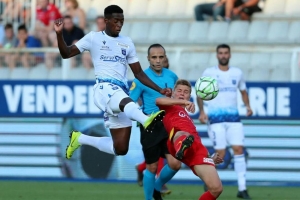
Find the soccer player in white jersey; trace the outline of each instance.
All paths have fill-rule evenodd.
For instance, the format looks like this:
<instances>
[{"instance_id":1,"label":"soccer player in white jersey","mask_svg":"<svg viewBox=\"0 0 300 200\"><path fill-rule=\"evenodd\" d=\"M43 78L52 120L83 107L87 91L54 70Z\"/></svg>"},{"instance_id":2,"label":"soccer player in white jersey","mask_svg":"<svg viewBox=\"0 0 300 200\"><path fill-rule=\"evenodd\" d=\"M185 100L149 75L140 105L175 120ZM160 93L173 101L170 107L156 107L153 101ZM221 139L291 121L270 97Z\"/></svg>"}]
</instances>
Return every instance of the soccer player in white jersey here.
<instances>
[{"instance_id":1,"label":"soccer player in white jersey","mask_svg":"<svg viewBox=\"0 0 300 200\"><path fill-rule=\"evenodd\" d=\"M127 72L127 65L129 65L136 78L145 85L159 92L164 95L171 96L171 89L167 88L163 89L153 83L143 71L136 55L135 47L131 39L127 37L119 35L124 22L123 10L118 5L110 5L104 9L106 27L105 31L96 32L92 31L86 35L74 45L67 46L62 35L63 23L63 19L56 20L54 27L57 35L58 47L61 55L64 59L72 57L86 51L90 51L95 71L96 81L94 88L94 102L97 107L104 112L104 119L106 127L110 129L111 137L93 137L85 135L77 131L72 131L70 136L71 140L66 153L66 157L70 159L74 151L81 145L88 145L93 146L104 152L115 155L126 155L128 151L129 142L132 124L131 120L135 120L144 125L146 131L151 130L154 126L156 121L162 120L165 111L160 111L151 115L150 117L146 116L139 108L129 97L129 89L126 76Z\"/></svg>"},{"instance_id":2,"label":"soccer player in white jersey","mask_svg":"<svg viewBox=\"0 0 300 200\"><path fill-rule=\"evenodd\" d=\"M245 157L243 152L244 148L244 137L243 126L240 120L237 105L237 94L239 90L241 92L242 98L247 110L247 116L252 116L252 111L250 105L245 83L242 71L238 68L229 66L229 61L231 56L230 47L226 44L221 44L216 48L217 58L220 65L205 69L202 76L207 76L215 78L218 82L219 88L219 93L217 97L210 101L204 101L207 105L207 115L203 108L203 101L199 97L197 100L199 106L200 114L199 119L201 123L208 123L208 134L213 143L214 148L221 158L224 158L226 147L228 143L232 148L234 153L234 168L237 174L238 180L238 192L237 197L245 199L250 199L246 187L246 164Z\"/></svg>"}]
</instances>

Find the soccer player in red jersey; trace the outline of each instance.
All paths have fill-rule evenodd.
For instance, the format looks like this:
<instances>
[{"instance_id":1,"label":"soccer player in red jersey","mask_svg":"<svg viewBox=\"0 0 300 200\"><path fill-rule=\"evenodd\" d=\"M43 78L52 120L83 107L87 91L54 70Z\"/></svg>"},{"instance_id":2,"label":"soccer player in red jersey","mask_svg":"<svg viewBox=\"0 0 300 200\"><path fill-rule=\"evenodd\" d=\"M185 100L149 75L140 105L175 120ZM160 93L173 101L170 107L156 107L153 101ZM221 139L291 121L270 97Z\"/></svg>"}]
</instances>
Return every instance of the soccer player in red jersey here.
<instances>
[{"instance_id":1,"label":"soccer player in red jersey","mask_svg":"<svg viewBox=\"0 0 300 200\"><path fill-rule=\"evenodd\" d=\"M195 175L202 179L208 188L208 191L200 196L199 200L216 200L222 192L222 184L215 168L215 163L221 163L222 159L216 155L212 160L207 150L202 143L192 119L189 116L187 111L191 112L195 112L195 104L189 101L191 96L191 84L186 80L181 79L176 82L173 93L172 98L159 98L155 100L158 107L166 112L163 122L166 129L169 134L169 138L167 144L170 154L191 168Z\"/></svg>"}]
</instances>

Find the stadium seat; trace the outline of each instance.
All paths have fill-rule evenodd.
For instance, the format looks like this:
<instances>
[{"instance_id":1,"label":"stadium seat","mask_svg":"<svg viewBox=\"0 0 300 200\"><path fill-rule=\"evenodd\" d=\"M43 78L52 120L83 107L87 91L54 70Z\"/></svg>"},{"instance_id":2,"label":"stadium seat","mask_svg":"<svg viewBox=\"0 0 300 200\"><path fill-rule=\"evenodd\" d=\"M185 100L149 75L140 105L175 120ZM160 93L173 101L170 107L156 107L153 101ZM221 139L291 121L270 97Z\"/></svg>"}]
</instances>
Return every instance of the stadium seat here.
<instances>
[{"instance_id":1,"label":"stadium seat","mask_svg":"<svg viewBox=\"0 0 300 200\"><path fill-rule=\"evenodd\" d=\"M291 23L290 26L288 36L288 40L292 42L296 42L299 43L300 41L300 21L295 21Z\"/></svg>"},{"instance_id":2,"label":"stadium seat","mask_svg":"<svg viewBox=\"0 0 300 200\"><path fill-rule=\"evenodd\" d=\"M86 79L87 80L95 81L95 73L93 68L89 70L88 71Z\"/></svg>"},{"instance_id":3,"label":"stadium seat","mask_svg":"<svg viewBox=\"0 0 300 200\"><path fill-rule=\"evenodd\" d=\"M270 75L270 81L277 82L289 82L291 79L290 69L273 69Z\"/></svg>"},{"instance_id":4,"label":"stadium seat","mask_svg":"<svg viewBox=\"0 0 300 200\"><path fill-rule=\"evenodd\" d=\"M270 57L272 56L268 53L252 53L250 60L250 63L251 69L256 70L254 69L258 69L265 68L263 69L270 68L271 68L270 61Z\"/></svg>"},{"instance_id":5,"label":"stadium seat","mask_svg":"<svg viewBox=\"0 0 300 200\"><path fill-rule=\"evenodd\" d=\"M67 75L68 75L67 78L67 80L86 80L86 79L88 72L86 68L82 67L78 67L74 68L70 68L70 70Z\"/></svg>"},{"instance_id":6,"label":"stadium seat","mask_svg":"<svg viewBox=\"0 0 300 200\"><path fill-rule=\"evenodd\" d=\"M49 72L48 76L48 80L62 80L62 68L60 67L54 67L56 68L52 68Z\"/></svg>"},{"instance_id":7,"label":"stadium seat","mask_svg":"<svg viewBox=\"0 0 300 200\"><path fill-rule=\"evenodd\" d=\"M129 22L125 22L123 25L120 35L127 36L129 36L129 33L131 29L131 23Z\"/></svg>"},{"instance_id":8,"label":"stadium seat","mask_svg":"<svg viewBox=\"0 0 300 200\"><path fill-rule=\"evenodd\" d=\"M150 23L148 22L135 22L133 23L132 23L129 34L128 34L135 43L142 43L148 40L148 35L150 27Z\"/></svg>"},{"instance_id":9,"label":"stadium seat","mask_svg":"<svg viewBox=\"0 0 300 200\"><path fill-rule=\"evenodd\" d=\"M291 63L291 59L292 55L291 53L272 53L271 58L270 64L272 67L273 68L281 68L286 69L290 68Z\"/></svg>"},{"instance_id":10,"label":"stadium seat","mask_svg":"<svg viewBox=\"0 0 300 200\"><path fill-rule=\"evenodd\" d=\"M185 51L180 54L180 58L179 61L180 67L182 67L184 69L197 69L210 67L209 64L210 53L196 52L192 52Z\"/></svg>"},{"instance_id":11,"label":"stadium seat","mask_svg":"<svg viewBox=\"0 0 300 200\"><path fill-rule=\"evenodd\" d=\"M149 35L148 40L149 38L149 42L162 42L167 40L167 36L169 28L169 23L167 22L153 22L150 28Z\"/></svg>"},{"instance_id":12,"label":"stadium seat","mask_svg":"<svg viewBox=\"0 0 300 200\"><path fill-rule=\"evenodd\" d=\"M178 76L180 77L181 72L183 68L179 65L179 58L180 54L179 56L175 51L168 51L167 49L167 55L169 62L170 69L174 72L177 73Z\"/></svg>"},{"instance_id":13,"label":"stadium seat","mask_svg":"<svg viewBox=\"0 0 300 200\"><path fill-rule=\"evenodd\" d=\"M251 54L249 53L237 52L233 52L232 54L231 52L230 66L241 68L241 69L246 70L250 68L251 68L250 63L249 65L250 61L250 58Z\"/></svg>"},{"instance_id":14,"label":"stadium seat","mask_svg":"<svg viewBox=\"0 0 300 200\"><path fill-rule=\"evenodd\" d=\"M186 0L168 0L167 13L166 12L167 16L168 17L172 17L172 19L176 18L180 18L179 19L183 17L184 15L185 17Z\"/></svg>"},{"instance_id":15,"label":"stadium seat","mask_svg":"<svg viewBox=\"0 0 300 200\"><path fill-rule=\"evenodd\" d=\"M267 0L263 9L263 12L254 13L253 18L253 19L257 20L262 19L271 19L275 17L281 17L285 16L283 15L286 3L286 0L279 0L281 1L275 0Z\"/></svg>"},{"instance_id":16,"label":"stadium seat","mask_svg":"<svg viewBox=\"0 0 300 200\"><path fill-rule=\"evenodd\" d=\"M209 23L207 22L192 22L190 25L190 27L188 33L188 41L186 42L195 43L200 43L201 41L205 41L207 38L207 36L209 28Z\"/></svg>"},{"instance_id":17,"label":"stadium seat","mask_svg":"<svg viewBox=\"0 0 300 200\"><path fill-rule=\"evenodd\" d=\"M267 37L268 30L269 24L267 21L253 21L250 25L250 26L247 37L249 43L250 42L262 42L266 41Z\"/></svg>"},{"instance_id":18,"label":"stadium seat","mask_svg":"<svg viewBox=\"0 0 300 200\"><path fill-rule=\"evenodd\" d=\"M10 75L10 79L15 80L27 80L29 76L29 69L22 67L18 67L12 70Z\"/></svg>"},{"instance_id":19,"label":"stadium seat","mask_svg":"<svg viewBox=\"0 0 300 200\"><path fill-rule=\"evenodd\" d=\"M129 5L128 12L128 17L131 18L141 18L145 17L147 11L148 5L148 0L132 0ZM127 17L126 15L125 17Z\"/></svg>"},{"instance_id":20,"label":"stadium seat","mask_svg":"<svg viewBox=\"0 0 300 200\"><path fill-rule=\"evenodd\" d=\"M286 43L288 42L288 38L289 22L287 21L273 21L272 23L271 21L268 31L267 38L268 42L273 44L276 43Z\"/></svg>"},{"instance_id":21,"label":"stadium seat","mask_svg":"<svg viewBox=\"0 0 300 200\"><path fill-rule=\"evenodd\" d=\"M91 2L90 9L89 8L88 13L92 11L90 10L94 10L97 11L97 15L104 15L104 10L109 4L110 6L110 0L95 0Z\"/></svg>"},{"instance_id":22,"label":"stadium seat","mask_svg":"<svg viewBox=\"0 0 300 200\"><path fill-rule=\"evenodd\" d=\"M123 12L125 16L126 17L128 13L129 7L129 0L110 0L109 3L109 5L116 5L120 6L123 10Z\"/></svg>"},{"instance_id":23,"label":"stadium seat","mask_svg":"<svg viewBox=\"0 0 300 200\"><path fill-rule=\"evenodd\" d=\"M270 70L265 68L255 68L257 69L252 69L249 71L247 81L261 81L259 82L269 81L270 74Z\"/></svg>"},{"instance_id":24,"label":"stadium seat","mask_svg":"<svg viewBox=\"0 0 300 200\"><path fill-rule=\"evenodd\" d=\"M241 42L245 41L247 39L247 35L249 27L249 22L245 21L234 21L230 24L227 37L230 42L238 43Z\"/></svg>"},{"instance_id":25,"label":"stadium seat","mask_svg":"<svg viewBox=\"0 0 300 200\"><path fill-rule=\"evenodd\" d=\"M285 13L287 15L299 14L300 2L299 0L286 0Z\"/></svg>"},{"instance_id":26,"label":"stadium seat","mask_svg":"<svg viewBox=\"0 0 300 200\"><path fill-rule=\"evenodd\" d=\"M0 70L0 80L2 80L9 79L10 75L10 69L7 67L1 67Z\"/></svg>"},{"instance_id":27,"label":"stadium seat","mask_svg":"<svg viewBox=\"0 0 300 200\"><path fill-rule=\"evenodd\" d=\"M153 18L165 18L166 16L166 11L168 6L168 2L165 0L150 0L147 7L147 16ZM140 8L141 6L143 4L140 4Z\"/></svg>"},{"instance_id":28,"label":"stadium seat","mask_svg":"<svg viewBox=\"0 0 300 200\"><path fill-rule=\"evenodd\" d=\"M186 3L185 15L184 16L188 18L193 18L193 19L195 18L194 9L196 5L200 4L205 3L205 0L188 0Z\"/></svg>"},{"instance_id":29,"label":"stadium seat","mask_svg":"<svg viewBox=\"0 0 300 200\"><path fill-rule=\"evenodd\" d=\"M218 61L216 55L216 53L214 52L212 53L210 53L209 63L209 67L216 66L218 65Z\"/></svg>"},{"instance_id":30,"label":"stadium seat","mask_svg":"<svg viewBox=\"0 0 300 200\"><path fill-rule=\"evenodd\" d=\"M46 80L48 75L48 71L45 65L40 65L42 66L37 66L32 68L29 73L29 79L32 80Z\"/></svg>"},{"instance_id":31,"label":"stadium seat","mask_svg":"<svg viewBox=\"0 0 300 200\"><path fill-rule=\"evenodd\" d=\"M137 52L137 55L141 66L144 70L148 68L149 66L149 62L147 58L147 52Z\"/></svg>"},{"instance_id":32,"label":"stadium seat","mask_svg":"<svg viewBox=\"0 0 300 200\"><path fill-rule=\"evenodd\" d=\"M208 32L208 40L211 42L215 43L222 42L226 41L227 37L228 26L229 26L227 22L220 22L216 21L211 23Z\"/></svg>"},{"instance_id":33,"label":"stadium seat","mask_svg":"<svg viewBox=\"0 0 300 200\"><path fill-rule=\"evenodd\" d=\"M188 37L188 32L187 32L189 29L189 23L185 22L175 22L171 23L168 33L168 38L167 36L168 42L177 43L185 43L186 41L187 35Z\"/></svg>"}]
</instances>

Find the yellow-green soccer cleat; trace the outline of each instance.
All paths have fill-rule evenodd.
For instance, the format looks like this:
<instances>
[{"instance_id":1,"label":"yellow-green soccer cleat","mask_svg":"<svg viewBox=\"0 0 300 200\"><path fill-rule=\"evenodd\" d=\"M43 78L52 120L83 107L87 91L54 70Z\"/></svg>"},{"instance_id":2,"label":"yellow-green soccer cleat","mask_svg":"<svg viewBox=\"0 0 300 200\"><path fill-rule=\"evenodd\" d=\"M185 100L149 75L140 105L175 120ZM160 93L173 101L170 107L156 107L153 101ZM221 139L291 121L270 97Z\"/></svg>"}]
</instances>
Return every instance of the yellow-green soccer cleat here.
<instances>
[{"instance_id":1,"label":"yellow-green soccer cleat","mask_svg":"<svg viewBox=\"0 0 300 200\"><path fill-rule=\"evenodd\" d=\"M162 111L159 111L150 115L148 119L147 119L143 125L145 130L146 131L148 132L152 130L157 122L159 121L163 121L161 120L163 119L165 115L165 111L164 110L160 110Z\"/></svg>"},{"instance_id":2,"label":"yellow-green soccer cleat","mask_svg":"<svg viewBox=\"0 0 300 200\"><path fill-rule=\"evenodd\" d=\"M66 158L69 159L71 158L75 150L81 146L81 144L79 144L78 139L79 137L82 133L78 131L72 131L70 134L70 142L68 146L67 145L66 154Z\"/></svg>"}]
</instances>

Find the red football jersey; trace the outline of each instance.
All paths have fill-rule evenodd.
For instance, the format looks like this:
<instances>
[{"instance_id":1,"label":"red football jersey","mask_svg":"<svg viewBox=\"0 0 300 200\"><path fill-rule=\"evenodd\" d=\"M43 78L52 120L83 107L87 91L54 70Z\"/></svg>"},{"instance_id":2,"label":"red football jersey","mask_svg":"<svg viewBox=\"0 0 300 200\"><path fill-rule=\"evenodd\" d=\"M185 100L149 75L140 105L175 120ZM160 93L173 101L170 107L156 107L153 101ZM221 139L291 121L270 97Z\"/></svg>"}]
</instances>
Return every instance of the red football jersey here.
<instances>
[{"instance_id":1,"label":"red football jersey","mask_svg":"<svg viewBox=\"0 0 300 200\"><path fill-rule=\"evenodd\" d=\"M57 7L53 4L49 3L47 7L47 9L43 9L39 7L38 6L36 10L37 14L37 20L38 20L45 24L44 25L48 26L50 22L62 17L62 16L59 11Z\"/></svg>"},{"instance_id":2,"label":"red football jersey","mask_svg":"<svg viewBox=\"0 0 300 200\"><path fill-rule=\"evenodd\" d=\"M184 108L178 105L175 105L171 106L160 106L158 107L162 110L165 110L166 113L164 118L163 121L165 128L170 135L170 133L174 127L174 133L176 133L178 131L184 131L197 136L198 137L199 137L198 133L192 119L190 117Z\"/></svg>"}]
</instances>

